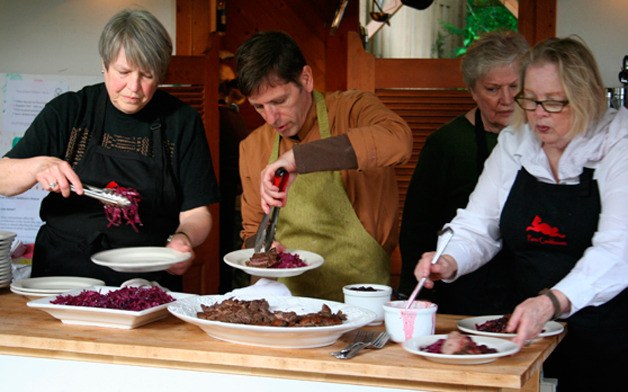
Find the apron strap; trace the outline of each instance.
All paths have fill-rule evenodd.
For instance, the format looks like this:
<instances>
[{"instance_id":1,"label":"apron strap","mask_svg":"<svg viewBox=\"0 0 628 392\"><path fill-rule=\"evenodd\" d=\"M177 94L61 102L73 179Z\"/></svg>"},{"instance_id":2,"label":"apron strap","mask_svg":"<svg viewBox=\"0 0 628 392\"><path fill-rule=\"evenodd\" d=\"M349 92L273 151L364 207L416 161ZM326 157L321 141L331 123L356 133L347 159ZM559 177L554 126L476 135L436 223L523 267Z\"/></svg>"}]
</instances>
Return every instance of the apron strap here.
<instances>
[{"instance_id":1,"label":"apron strap","mask_svg":"<svg viewBox=\"0 0 628 392\"><path fill-rule=\"evenodd\" d=\"M318 121L321 139L327 138L331 136L330 126L329 124L328 115L323 94L315 90L314 89L313 93L315 101L317 114L317 121Z\"/></svg>"}]
</instances>

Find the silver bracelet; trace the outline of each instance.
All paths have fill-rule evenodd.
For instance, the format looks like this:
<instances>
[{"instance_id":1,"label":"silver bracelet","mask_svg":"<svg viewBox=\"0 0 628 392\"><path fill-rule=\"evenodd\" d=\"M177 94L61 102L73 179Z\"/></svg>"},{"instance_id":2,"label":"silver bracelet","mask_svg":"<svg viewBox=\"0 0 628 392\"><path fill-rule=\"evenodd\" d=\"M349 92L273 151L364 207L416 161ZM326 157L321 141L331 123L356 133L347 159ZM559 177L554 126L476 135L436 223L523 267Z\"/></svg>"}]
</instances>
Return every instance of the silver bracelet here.
<instances>
[{"instance_id":1,"label":"silver bracelet","mask_svg":"<svg viewBox=\"0 0 628 392\"><path fill-rule=\"evenodd\" d=\"M191 247L192 243L192 242L190 238L185 232L179 231L180 232L176 232L173 234L169 235L166 241L168 243L170 243L173 239L175 235L180 234L186 237L188 240L190 244Z\"/></svg>"}]
</instances>

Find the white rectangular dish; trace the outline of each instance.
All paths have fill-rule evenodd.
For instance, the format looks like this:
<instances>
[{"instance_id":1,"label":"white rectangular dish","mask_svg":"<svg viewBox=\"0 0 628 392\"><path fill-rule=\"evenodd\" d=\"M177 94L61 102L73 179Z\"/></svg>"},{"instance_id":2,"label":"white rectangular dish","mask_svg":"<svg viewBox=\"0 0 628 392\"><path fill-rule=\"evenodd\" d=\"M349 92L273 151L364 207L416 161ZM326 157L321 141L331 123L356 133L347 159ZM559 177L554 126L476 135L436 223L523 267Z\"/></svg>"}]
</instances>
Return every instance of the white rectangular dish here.
<instances>
[{"instance_id":1,"label":"white rectangular dish","mask_svg":"<svg viewBox=\"0 0 628 392\"><path fill-rule=\"evenodd\" d=\"M41 310L60 320L65 324L82 325L110 328L127 329L132 329L160 319L166 317L168 313L167 307L180 299L196 296L195 294L191 294L174 292L168 292L176 301L164 304L140 311L133 311L103 308L81 306L61 305L50 303L58 296L55 295L30 301L26 304L30 307ZM120 287L100 286L95 286L88 288L65 293L62 295L78 295L82 290L97 291L104 293L120 289Z\"/></svg>"}]
</instances>

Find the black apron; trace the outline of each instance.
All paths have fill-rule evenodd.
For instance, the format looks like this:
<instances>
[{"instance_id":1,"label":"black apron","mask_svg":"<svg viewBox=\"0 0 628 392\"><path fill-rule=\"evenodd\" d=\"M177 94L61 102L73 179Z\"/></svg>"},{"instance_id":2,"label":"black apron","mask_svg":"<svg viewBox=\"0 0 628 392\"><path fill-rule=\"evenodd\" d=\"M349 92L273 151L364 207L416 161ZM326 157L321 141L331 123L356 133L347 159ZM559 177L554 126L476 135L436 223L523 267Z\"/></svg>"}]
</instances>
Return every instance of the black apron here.
<instances>
[{"instance_id":1,"label":"black apron","mask_svg":"<svg viewBox=\"0 0 628 392\"><path fill-rule=\"evenodd\" d=\"M584 168L578 185L561 185L541 183L523 168L518 173L502 212L500 226L504 243L515 255L515 274L516 288L519 302L536 295L544 288L550 288L567 275L591 244L592 238L597 229L601 205L597 182L593 178L593 169ZM559 378L559 391L618 391L619 369L626 371L628 362L628 291L625 290L612 300L598 307L590 306L582 309L567 319L568 334L544 365L545 376Z\"/></svg>"},{"instance_id":2,"label":"black apron","mask_svg":"<svg viewBox=\"0 0 628 392\"><path fill-rule=\"evenodd\" d=\"M122 225L109 227L101 202L90 198L73 194L67 200L57 193L51 193L43 200L40 213L44 224L37 235L31 276L81 276L104 280L107 285L118 286L126 280L137 277L157 281L164 286L177 291L182 290L182 278L162 271L147 273L121 273L91 262L91 255L103 250L126 247L149 246L164 246L167 236L175 231L179 224L180 196L175 189L175 180L168 162L164 132L162 128L162 121L156 114L150 126L153 156L144 156L135 152L102 148L101 143L103 138L107 110L115 111L104 90L97 104L94 120L85 119L81 127L93 130L84 155L74 168L83 183L104 188L112 180L121 186L138 189L140 195L139 214L143 226L137 226L137 232L123 220Z\"/></svg>"}]
</instances>

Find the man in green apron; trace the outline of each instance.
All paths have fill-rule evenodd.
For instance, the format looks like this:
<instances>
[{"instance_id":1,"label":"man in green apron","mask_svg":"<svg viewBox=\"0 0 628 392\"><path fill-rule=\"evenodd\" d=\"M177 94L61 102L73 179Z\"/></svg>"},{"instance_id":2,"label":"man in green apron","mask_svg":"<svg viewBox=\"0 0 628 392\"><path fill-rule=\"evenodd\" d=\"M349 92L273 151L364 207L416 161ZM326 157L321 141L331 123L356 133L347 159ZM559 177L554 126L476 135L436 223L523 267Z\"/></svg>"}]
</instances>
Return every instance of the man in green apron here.
<instances>
[{"instance_id":1,"label":"man in green apron","mask_svg":"<svg viewBox=\"0 0 628 392\"><path fill-rule=\"evenodd\" d=\"M398 193L394 166L408 161L412 148L412 134L407 124L388 108L373 94L359 91L350 91L322 94L314 89L313 72L293 39L281 31L257 33L240 47L236 55L239 87L266 122L240 144L240 171L243 187L242 206L244 247L252 247L256 232L264 214L273 206L282 206L277 227L276 242L285 248L307 250L323 255L324 265L299 276L282 280L295 295L342 301L342 286L354 283L372 283L389 284L390 270L390 255L398 241ZM282 166L290 173L287 190L281 193L272 183L273 173Z\"/></svg>"}]
</instances>

